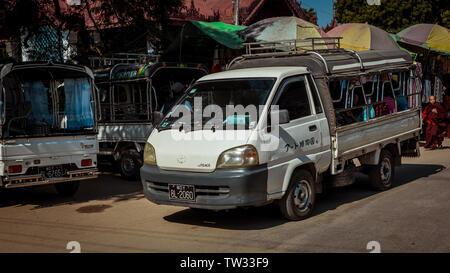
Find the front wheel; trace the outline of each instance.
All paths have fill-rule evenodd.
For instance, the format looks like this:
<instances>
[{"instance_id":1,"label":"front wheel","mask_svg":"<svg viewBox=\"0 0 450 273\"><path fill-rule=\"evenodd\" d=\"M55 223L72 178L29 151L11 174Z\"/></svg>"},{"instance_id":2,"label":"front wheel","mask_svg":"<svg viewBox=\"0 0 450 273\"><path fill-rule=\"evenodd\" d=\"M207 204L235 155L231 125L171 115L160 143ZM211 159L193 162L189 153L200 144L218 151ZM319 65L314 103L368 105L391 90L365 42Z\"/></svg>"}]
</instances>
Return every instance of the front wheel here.
<instances>
[{"instance_id":1,"label":"front wheel","mask_svg":"<svg viewBox=\"0 0 450 273\"><path fill-rule=\"evenodd\" d=\"M310 216L313 210L315 202L315 193L314 180L312 176L308 171L304 170L299 170L293 174L287 191L279 203L280 208L282 215L286 218L290 220L296 221L304 219Z\"/></svg>"},{"instance_id":2,"label":"front wheel","mask_svg":"<svg viewBox=\"0 0 450 273\"><path fill-rule=\"evenodd\" d=\"M380 157L378 165L370 166L368 173L371 185L376 189L383 191L392 188L393 182L395 178L395 170L394 159L391 153L386 150L381 150Z\"/></svg>"},{"instance_id":3,"label":"front wheel","mask_svg":"<svg viewBox=\"0 0 450 273\"><path fill-rule=\"evenodd\" d=\"M139 178L139 173L142 166L142 157L140 153L133 149L130 149L123 152L122 153L119 162L120 173L122 178L128 180L134 180Z\"/></svg>"},{"instance_id":4,"label":"front wheel","mask_svg":"<svg viewBox=\"0 0 450 273\"><path fill-rule=\"evenodd\" d=\"M79 187L79 181L74 181L76 182L66 182L54 184L55 188L59 195L67 197L73 196L77 191Z\"/></svg>"}]
</instances>

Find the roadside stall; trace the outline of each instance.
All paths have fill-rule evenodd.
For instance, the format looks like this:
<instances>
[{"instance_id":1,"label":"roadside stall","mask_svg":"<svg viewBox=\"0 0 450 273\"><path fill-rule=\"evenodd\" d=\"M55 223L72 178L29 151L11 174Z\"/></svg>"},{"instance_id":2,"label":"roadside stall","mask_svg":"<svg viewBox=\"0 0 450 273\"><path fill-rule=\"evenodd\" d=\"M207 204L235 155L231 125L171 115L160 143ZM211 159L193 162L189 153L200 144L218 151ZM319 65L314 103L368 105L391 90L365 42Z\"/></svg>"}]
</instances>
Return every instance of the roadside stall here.
<instances>
[{"instance_id":1,"label":"roadside stall","mask_svg":"<svg viewBox=\"0 0 450 273\"><path fill-rule=\"evenodd\" d=\"M448 76L450 69L450 36L449 29L435 24L416 24L405 29L398 33L398 44L411 51L417 53L416 61L420 63L421 74L423 75L422 80L424 88L422 102L427 103L431 95L435 96L437 101L444 104L447 109L450 107L450 98L448 92L444 95L444 86L448 87L449 81Z\"/></svg>"}]
</instances>

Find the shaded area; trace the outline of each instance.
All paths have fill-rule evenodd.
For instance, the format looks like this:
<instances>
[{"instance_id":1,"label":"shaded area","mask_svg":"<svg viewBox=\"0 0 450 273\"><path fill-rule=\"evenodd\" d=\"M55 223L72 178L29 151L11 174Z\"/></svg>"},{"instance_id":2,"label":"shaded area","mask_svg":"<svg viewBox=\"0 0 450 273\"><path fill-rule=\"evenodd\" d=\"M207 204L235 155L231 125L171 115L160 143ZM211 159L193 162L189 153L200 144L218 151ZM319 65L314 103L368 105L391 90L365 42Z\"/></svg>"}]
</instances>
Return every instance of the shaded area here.
<instances>
[{"instance_id":1,"label":"shaded area","mask_svg":"<svg viewBox=\"0 0 450 273\"><path fill-rule=\"evenodd\" d=\"M88 205L90 206L86 206L78 208L76 211L80 213L97 213L102 212L106 209L113 207L109 205Z\"/></svg>"},{"instance_id":2,"label":"shaded area","mask_svg":"<svg viewBox=\"0 0 450 273\"><path fill-rule=\"evenodd\" d=\"M281 215L277 206L274 203L267 206L255 208L240 208L227 211L213 211L193 209L185 209L164 217L166 221L192 225L196 225L221 229L238 230L260 230L270 228L281 225L287 222ZM369 184L367 175L359 174L356 176L357 182L350 186L330 189L321 194L317 194L316 206L312 217L316 216L331 210L334 210L342 205L365 199L380 192L372 189ZM396 178L394 188L402 186L418 179L431 176L440 172L446 168L442 165L428 164L405 164L396 168Z\"/></svg>"},{"instance_id":3,"label":"shaded area","mask_svg":"<svg viewBox=\"0 0 450 273\"><path fill-rule=\"evenodd\" d=\"M0 189L0 207L23 206L32 205L32 209L38 209L42 208L62 205L83 203L95 200L112 200L118 202L132 200L138 200L144 198L142 191L142 185L140 181L127 181L123 180L117 175L110 173L100 175L99 179L81 181L78 192L72 197L63 197L58 195L53 185L38 186L13 189Z\"/></svg>"}]
</instances>

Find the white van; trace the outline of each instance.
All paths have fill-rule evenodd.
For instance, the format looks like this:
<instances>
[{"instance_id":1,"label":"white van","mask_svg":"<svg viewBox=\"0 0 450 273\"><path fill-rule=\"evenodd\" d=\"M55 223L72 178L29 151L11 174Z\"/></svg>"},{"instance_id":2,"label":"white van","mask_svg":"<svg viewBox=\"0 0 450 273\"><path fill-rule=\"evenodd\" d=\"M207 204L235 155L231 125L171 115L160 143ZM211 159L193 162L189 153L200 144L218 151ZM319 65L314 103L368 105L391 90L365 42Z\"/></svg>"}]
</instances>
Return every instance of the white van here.
<instances>
[{"instance_id":1,"label":"white van","mask_svg":"<svg viewBox=\"0 0 450 273\"><path fill-rule=\"evenodd\" d=\"M278 202L282 213L287 219L298 220L310 216L315 203L315 194L322 191L323 186L339 187L354 183L357 170L369 173L372 185L379 190L386 190L392 187L395 175L395 166L401 164L401 155L418 156L418 138L421 126L420 93L414 84L417 80L410 55L399 50L389 51L352 52L335 48L335 50L282 52L255 54L251 51L229 65L229 71L208 75L198 80L149 136L144 153L144 166L140 169L145 196L154 203L217 210L234 208L242 206L260 206L274 201ZM241 105L241 113L225 111L231 106ZM194 119L179 119L194 112ZM257 106L258 112L250 115L252 105ZM394 105L390 113L381 111ZM406 100L406 109L398 107ZM220 117L220 110L226 115Z\"/></svg>"},{"instance_id":2,"label":"white van","mask_svg":"<svg viewBox=\"0 0 450 273\"><path fill-rule=\"evenodd\" d=\"M35 62L0 65L0 83L1 92L0 101L0 188L13 188L54 184L59 194L69 196L75 194L79 186L79 181L97 178L97 158L98 148L97 133L98 97L94 87L94 78L91 70L83 66L58 63Z\"/></svg>"}]
</instances>

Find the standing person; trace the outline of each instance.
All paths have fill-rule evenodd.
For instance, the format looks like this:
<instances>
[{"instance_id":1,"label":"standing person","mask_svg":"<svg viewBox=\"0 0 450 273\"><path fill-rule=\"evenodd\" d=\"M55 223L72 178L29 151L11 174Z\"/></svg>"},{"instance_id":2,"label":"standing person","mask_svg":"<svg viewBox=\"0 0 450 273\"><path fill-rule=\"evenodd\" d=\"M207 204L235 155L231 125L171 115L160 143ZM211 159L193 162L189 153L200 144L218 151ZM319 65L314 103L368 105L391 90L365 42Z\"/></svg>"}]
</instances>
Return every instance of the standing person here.
<instances>
[{"instance_id":1,"label":"standing person","mask_svg":"<svg viewBox=\"0 0 450 273\"><path fill-rule=\"evenodd\" d=\"M423 121L427 123L426 130L426 143L424 147L433 150L437 148L442 146L443 137L440 131L445 131L446 124L445 121L446 110L436 101L434 96L430 96L428 105L425 108L423 115Z\"/></svg>"}]
</instances>

